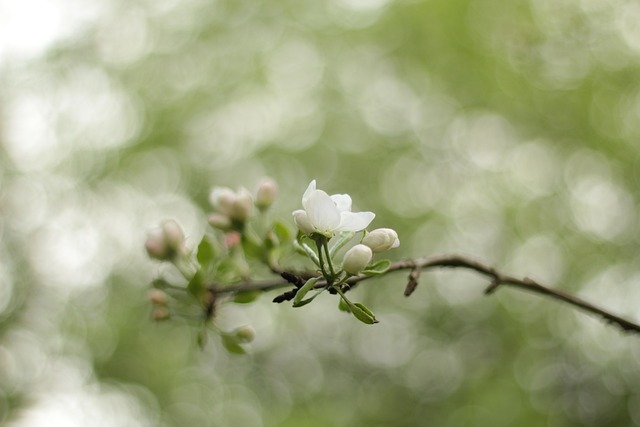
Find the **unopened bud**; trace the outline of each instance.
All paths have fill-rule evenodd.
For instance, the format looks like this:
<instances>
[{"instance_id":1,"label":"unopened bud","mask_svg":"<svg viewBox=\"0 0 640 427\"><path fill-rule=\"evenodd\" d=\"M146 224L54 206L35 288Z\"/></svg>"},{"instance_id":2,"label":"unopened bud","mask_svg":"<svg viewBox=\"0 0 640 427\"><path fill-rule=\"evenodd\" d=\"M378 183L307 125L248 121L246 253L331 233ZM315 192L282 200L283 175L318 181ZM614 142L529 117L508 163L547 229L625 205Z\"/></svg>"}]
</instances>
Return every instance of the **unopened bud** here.
<instances>
[{"instance_id":1,"label":"unopened bud","mask_svg":"<svg viewBox=\"0 0 640 427\"><path fill-rule=\"evenodd\" d=\"M231 229L232 223L228 216L222 214L216 213L212 213L214 214L209 215L208 220L209 224L213 227L223 231L227 231Z\"/></svg>"},{"instance_id":2,"label":"unopened bud","mask_svg":"<svg viewBox=\"0 0 640 427\"><path fill-rule=\"evenodd\" d=\"M153 230L149 233L145 242L145 247L147 252L150 257L155 259L162 260L166 260L170 258L171 252L166 240L165 236L163 231L159 228Z\"/></svg>"},{"instance_id":3,"label":"unopened bud","mask_svg":"<svg viewBox=\"0 0 640 427\"><path fill-rule=\"evenodd\" d=\"M214 209L223 214L228 216L232 213L233 205L236 199L236 195L234 191L229 188L225 187L214 187L211 192L209 198L210 203Z\"/></svg>"},{"instance_id":4,"label":"unopened bud","mask_svg":"<svg viewBox=\"0 0 640 427\"><path fill-rule=\"evenodd\" d=\"M145 247L150 257L160 260L169 260L173 258L178 254L182 254L186 252L185 241L185 237L181 227L175 220L168 220L162 223L160 227L155 229L150 232L145 243Z\"/></svg>"},{"instance_id":5,"label":"unopened bud","mask_svg":"<svg viewBox=\"0 0 640 427\"><path fill-rule=\"evenodd\" d=\"M152 314L152 318L156 321L161 321L166 320L170 318L170 313L169 309L165 306L155 306L153 309Z\"/></svg>"},{"instance_id":6,"label":"unopened bud","mask_svg":"<svg viewBox=\"0 0 640 427\"><path fill-rule=\"evenodd\" d=\"M274 201L277 195L278 188L276 183L273 179L269 178L264 178L261 182L258 187L256 195L255 205L260 211L264 211L270 207Z\"/></svg>"},{"instance_id":7,"label":"unopened bud","mask_svg":"<svg viewBox=\"0 0 640 427\"><path fill-rule=\"evenodd\" d=\"M247 325L243 325L243 326L236 328L234 332L238 342L244 343L248 343L252 342L255 337L255 331L251 326Z\"/></svg>"},{"instance_id":8,"label":"unopened bud","mask_svg":"<svg viewBox=\"0 0 640 427\"><path fill-rule=\"evenodd\" d=\"M148 293L148 297L152 304L159 306L164 306L168 304L168 295L164 292L158 289L151 289Z\"/></svg>"},{"instance_id":9,"label":"unopened bud","mask_svg":"<svg viewBox=\"0 0 640 427\"><path fill-rule=\"evenodd\" d=\"M365 236L362 240L362 244L363 244L371 248L374 253L382 252L394 248L398 247L400 243L397 234L394 230L387 228L380 228L372 231Z\"/></svg>"},{"instance_id":10,"label":"unopened bud","mask_svg":"<svg viewBox=\"0 0 640 427\"><path fill-rule=\"evenodd\" d=\"M343 263L343 270L347 273L353 275L359 274L371 262L373 255L371 248L362 244L358 244L347 251L344 256Z\"/></svg>"},{"instance_id":11,"label":"unopened bud","mask_svg":"<svg viewBox=\"0 0 640 427\"><path fill-rule=\"evenodd\" d=\"M244 188L241 188L236 195L230 214L231 219L236 221L243 222L247 220L251 215L253 211L253 198L250 192Z\"/></svg>"},{"instance_id":12,"label":"unopened bud","mask_svg":"<svg viewBox=\"0 0 640 427\"><path fill-rule=\"evenodd\" d=\"M239 232L235 231L229 231L224 237L224 242L226 247L229 248L237 247L241 245L242 237L242 236Z\"/></svg>"}]
</instances>

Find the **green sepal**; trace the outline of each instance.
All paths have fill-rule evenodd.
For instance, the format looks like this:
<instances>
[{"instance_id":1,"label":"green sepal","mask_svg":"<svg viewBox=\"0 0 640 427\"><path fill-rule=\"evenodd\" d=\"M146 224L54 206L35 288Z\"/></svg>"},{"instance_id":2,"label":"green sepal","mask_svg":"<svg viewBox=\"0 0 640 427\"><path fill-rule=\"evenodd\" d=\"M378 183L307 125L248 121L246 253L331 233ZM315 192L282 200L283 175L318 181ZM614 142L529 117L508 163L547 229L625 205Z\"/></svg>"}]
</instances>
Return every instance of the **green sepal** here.
<instances>
[{"instance_id":1,"label":"green sepal","mask_svg":"<svg viewBox=\"0 0 640 427\"><path fill-rule=\"evenodd\" d=\"M254 239L249 237L244 233L241 240L242 246L245 256L256 259L261 259L264 257L264 253L263 246L258 242Z\"/></svg>"},{"instance_id":2,"label":"green sepal","mask_svg":"<svg viewBox=\"0 0 640 427\"><path fill-rule=\"evenodd\" d=\"M321 277L314 277L307 280L305 284L298 290L294 298L293 303L293 307L300 307L309 303L315 296L307 300L303 301L304 296L313 288L320 278Z\"/></svg>"},{"instance_id":3,"label":"green sepal","mask_svg":"<svg viewBox=\"0 0 640 427\"><path fill-rule=\"evenodd\" d=\"M357 319L366 324L372 324L379 323L375 316L367 307L360 303L353 303L350 307L352 313Z\"/></svg>"},{"instance_id":4,"label":"green sepal","mask_svg":"<svg viewBox=\"0 0 640 427\"><path fill-rule=\"evenodd\" d=\"M228 352L234 354L245 354L246 350L238 343L237 337L233 334L229 334L223 333L221 336L221 340L223 345Z\"/></svg>"},{"instance_id":5,"label":"green sepal","mask_svg":"<svg viewBox=\"0 0 640 427\"><path fill-rule=\"evenodd\" d=\"M202 270L200 268L189 282L187 286L187 290L189 294L197 298L199 298L202 294L205 289L205 276Z\"/></svg>"},{"instance_id":6,"label":"green sepal","mask_svg":"<svg viewBox=\"0 0 640 427\"><path fill-rule=\"evenodd\" d=\"M215 250L209 238L205 235L202 239L198 246L197 251L197 260L202 268L210 266L213 262L216 255Z\"/></svg>"},{"instance_id":7,"label":"green sepal","mask_svg":"<svg viewBox=\"0 0 640 427\"><path fill-rule=\"evenodd\" d=\"M207 335L206 330L203 329L198 332L197 337L197 343L200 349L203 350L206 345L207 341Z\"/></svg>"},{"instance_id":8,"label":"green sepal","mask_svg":"<svg viewBox=\"0 0 640 427\"><path fill-rule=\"evenodd\" d=\"M319 267L320 263L318 256L314 250L309 246L306 243L295 240L293 241L294 247L297 252L308 257Z\"/></svg>"},{"instance_id":9,"label":"green sepal","mask_svg":"<svg viewBox=\"0 0 640 427\"><path fill-rule=\"evenodd\" d=\"M385 259L377 262L369 266L364 270L361 273L365 275L370 276L382 275L386 273L391 265L391 260Z\"/></svg>"},{"instance_id":10,"label":"green sepal","mask_svg":"<svg viewBox=\"0 0 640 427\"><path fill-rule=\"evenodd\" d=\"M291 232L287 226L283 223L279 221L276 221L273 226L272 231L274 232L278 239L280 243L289 241L293 238Z\"/></svg>"},{"instance_id":11,"label":"green sepal","mask_svg":"<svg viewBox=\"0 0 640 427\"><path fill-rule=\"evenodd\" d=\"M240 292L236 294L232 302L244 304L253 302L254 301L260 297L261 293L258 289L253 291L248 291Z\"/></svg>"}]
</instances>

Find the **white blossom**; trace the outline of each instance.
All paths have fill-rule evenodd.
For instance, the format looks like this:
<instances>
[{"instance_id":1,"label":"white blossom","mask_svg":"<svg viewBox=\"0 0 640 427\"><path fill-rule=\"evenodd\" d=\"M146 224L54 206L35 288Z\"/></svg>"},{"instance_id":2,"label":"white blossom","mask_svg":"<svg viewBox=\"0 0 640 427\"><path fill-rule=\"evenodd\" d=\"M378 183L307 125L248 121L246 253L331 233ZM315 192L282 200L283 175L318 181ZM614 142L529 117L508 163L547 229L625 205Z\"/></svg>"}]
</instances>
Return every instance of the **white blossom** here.
<instances>
[{"instance_id":1,"label":"white blossom","mask_svg":"<svg viewBox=\"0 0 640 427\"><path fill-rule=\"evenodd\" d=\"M330 196L325 192L316 188L316 182L314 179L309 185L303 196L302 201L303 209L294 211L293 213L294 219L299 229L306 234L310 234L317 233L329 238L333 236L336 232L345 231L357 232L366 228L374 218L375 214L371 212L351 212L352 199L348 194L338 194Z\"/></svg>"}]
</instances>

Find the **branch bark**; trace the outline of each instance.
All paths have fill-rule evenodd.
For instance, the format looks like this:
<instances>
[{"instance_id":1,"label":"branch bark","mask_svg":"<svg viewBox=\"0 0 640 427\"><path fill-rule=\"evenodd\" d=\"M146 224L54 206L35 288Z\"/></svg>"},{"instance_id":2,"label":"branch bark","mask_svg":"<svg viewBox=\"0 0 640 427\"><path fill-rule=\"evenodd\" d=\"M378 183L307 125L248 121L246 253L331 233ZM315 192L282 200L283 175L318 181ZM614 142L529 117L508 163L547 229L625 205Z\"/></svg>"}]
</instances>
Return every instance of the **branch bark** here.
<instances>
[{"instance_id":1,"label":"branch bark","mask_svg":"<svg viewBox=\"0 0 640 427\"><path fill-rule=\"evenodd\" d=\"M640 325L618 316L594 305L578 297L557 289L553 289L527 277L520 278L503 273L492 267L470 258L459 255L454 254L428 257L412 260L397 261L390 265L388 272L410 270L409 282L405 291L406 296L411 295L417 286L420 274L424 270L440 268L459 268L473 271L485 277L491 282L485 290L485 294L491 294L501 287L509 287L548 297L555 300L561 301L583 311L599 317L606 322L619 327L622 331L640 335ZM292 286L291 281L282 278L258 282L247 282L230 285L224 285L212 284L208 286L209 291L217 295L226 294L235 294L250 291L268 291ZM371 279L376 276L359 275L350 278L347 283L352 286L358 283ZM310 272L287 272L291 276L295 276L306 279L318 274ZM320 280L315 287L320 288L326 286L326 282Z\"/></svg>"}]
</instances>

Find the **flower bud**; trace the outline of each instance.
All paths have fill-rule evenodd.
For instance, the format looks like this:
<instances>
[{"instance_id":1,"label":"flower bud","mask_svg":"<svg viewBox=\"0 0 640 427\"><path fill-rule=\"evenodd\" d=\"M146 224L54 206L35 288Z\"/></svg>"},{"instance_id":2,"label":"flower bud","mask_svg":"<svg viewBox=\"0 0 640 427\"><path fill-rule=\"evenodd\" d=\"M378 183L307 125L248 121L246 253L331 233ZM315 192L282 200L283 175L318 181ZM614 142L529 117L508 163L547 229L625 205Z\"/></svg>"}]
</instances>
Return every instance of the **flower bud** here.
<instances>
[{"instance_id":1,"label":"flower bud","mask_svg":"<svg viewBox=\"0 0 640 427\"><path fill-rule=\"evenodd\" d=\"M170 318L170 312L168 308L164 306L155 306L152 311L152 316L155 321L159 321L166 320Z\"/></svg>"},{"instance_id":2,"label":"flower bud","mask_svg":"<svg viewBox=\"0 0 640 427\"><path fill-rule=\"evenodd\" d=\"M166 260L170 258L171 251L166 240L164 233L161 228L156 228L149 233L145 242L145 247L149 256L152 258L160 260Z\"/></svg>"},{"instance_id":3,"label":"flower bud","mask_svg":"<svg viewBox=\"0 0 640 427\"><path fill-rule=\"evenodd\" d=\"M173 251L177 252L181 252L184 250L185 238L184 233L182 229L178 223L174 220L168 220L163 223L161 227L168 245Z\"/></svg>"},{"instance_id":4,"label":"flower bud","mask_svg":"<svg viewBox=\"0 0 640 427\"><path fill-rule=\"evenodd\" d=\"M250 192L244 188L241 188L237 193L234 201L229 215L231 219L236 221L243 222L247 220L251 215L253 211L253 198Z\"/></svg>"},{"instance_id":5,"label":"flower bud","mask_svg":"<svg viewBox=\"0 0 640 427\"><path fill-rule=\"evenodd\" d=\"M166 293L158 289L151 289L148 293L148 297L151 303L158 306L164 306L168 304L168 297Z\"/></svg>"},{"instance_id":6,"label":"flower bud","mask_svg":"<svg viewBox=\"0 0 640 427\"><path fill-rule=\"evenodd\" d=\"M269 208L275 199L277 194L278 189L276 183L273 179L269 178L265 178L260 183L257 190L255 203L257 208L261 211L263 211Z\"/></svg>"},{"instance_id":7,"label":"flower bud","mask_svg":"<svg viewBox=\"0 0 640 427\"><path fill-rule=\"evenodd\" d=\"M185 237L181 227L175 220L167 220L161 224L161 226L155 229L150 232L145 243L145 247L150 257L160 260L169 260L173 258L178 254L182 254L186 252L185 241Z\"/></svg>"},{"instance_id":8,"label":"flower bud","mask_svg":"<svg viewBox=\"0 0 640 427\"><path fill-rule=\"evenodd\" d=\"M387 228L380 228L372 231L363 238L361 243L369 247L375 253L381 252L398 247L400 243L397 234L394 230Z\"/></svg>"},{"instance_id":9,"label":"flower bud","mask_svg":"<svg viewBox=\"0 0 640 427\"><path fill-rule=\"evenodd\" d=\"M347 273L353 275L359 274L371 262L373 255L372 250L367 246L359 243L347 251L344 256L343 263L343 270Z\"/></svg>"},{"instance_id":10,"label":"flower bud","mask_svg":"<svg viewBox=\"0 0 640 427\"><path fill-rule=\"evenodd\" d=\"M208 220L209 224L213 227L223 231L227 231L231 229L232 225L231 221L228 216L222 214L216 213L212 213L214 214L209 215Z\"/></svg>"},{"instance_id":11,"label":"flower bud","mask_svg":"<svg viewBox=\"0 0 640 427\"><path fill-rule=\"evenodd\" d=\"M294 220L297 226L302 233L309 235L316 231L312 225L305 210L297 210L293 212Z\"/></svg>"},{"instance_id":12,"label":"flower bud","mask_svg":"<svg viewBox=\"0 0 640 427\"><path fill-rule=\"evenodd\" d=\"M255 336L254 329L248 325L237 327L234 332L238 342L244 343L248 343L252 342Z\"/></svg>"},{"instance_id":13,"label":"flower bud","mask_svg":"<svg viewBox=\"0 0 640 427\"><path fill-rule=\"evenodd\" d=\"M214 209L223 214L228 216L232 213L232 209L234 204L236 200L236 195L234 191L229 188L225 187L214 187L209 196L210 203Z\"/></svg>"}]
</instances>

